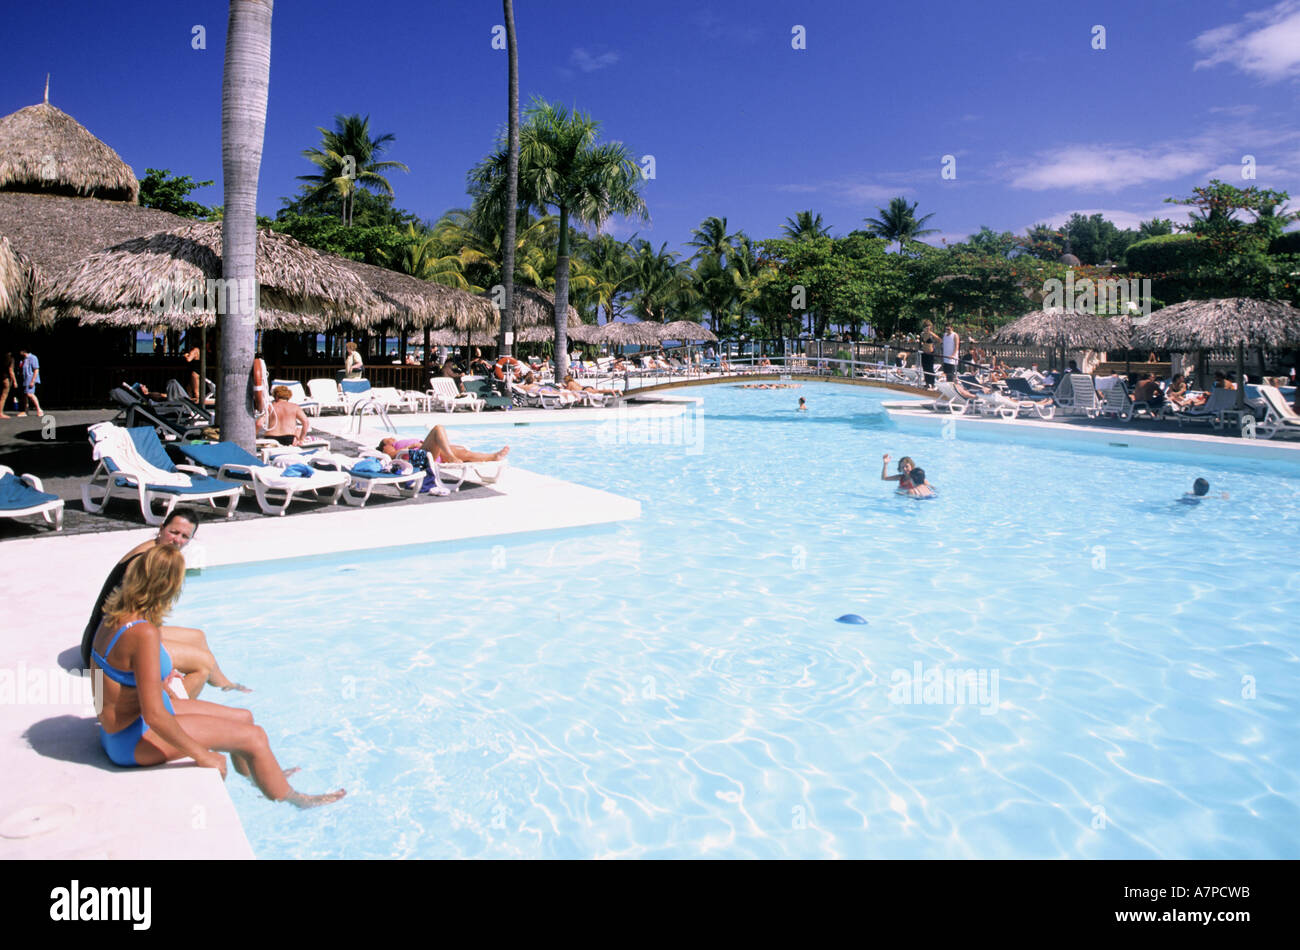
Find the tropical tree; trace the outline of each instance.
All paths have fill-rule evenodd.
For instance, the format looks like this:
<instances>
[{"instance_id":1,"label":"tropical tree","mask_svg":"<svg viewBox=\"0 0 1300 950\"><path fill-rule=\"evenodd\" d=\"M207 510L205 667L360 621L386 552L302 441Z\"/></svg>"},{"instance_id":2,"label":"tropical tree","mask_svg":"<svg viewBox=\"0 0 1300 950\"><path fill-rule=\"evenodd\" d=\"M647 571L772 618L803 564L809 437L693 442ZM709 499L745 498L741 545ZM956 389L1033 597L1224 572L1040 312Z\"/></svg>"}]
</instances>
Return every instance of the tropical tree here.
<instances>
[{"instance_id":1,"label":"tropical tree","mask_svg":"<svg viewBox=\"0 0 1300 950\"><path fill-rule=\"evenodd\" d=\"M251 382L256 326L257 187L264 136L269 79L273 0L230 0L223 74L222 117L222 149L224 208L222 232L222 279L237 292L227 295L227 312L220 315L221 360L218 410L223 438L252 452L255 442Z\"/></svg>"},{"instance_id":2,"label":"tropical tree","mask_svg":"<svg viewBox=\"0 0 1300 950\"><path fill-rule=\"evenodd\" d=\"M417 231L414 225L408 225L405 245L395 253L390 252L384 253L384 263L395 270L423 280L468 291L472 289L465 275L461 256L455 253L448 254L437 235L428 231Z\"/></svg>"},{"instance_id":3,"label":"tropical tree","mask_svg":"<svg viewBox=\"0 0 1300 950\"><path fill-rule=\"evenodd\" d=\"M558 225L555 279L555 354L557 378L567 373L567 320L570 268L570 224L600 224L613 213L646 217L646 206L639 193L641 175L633 155L622 143L597 143L600 125L586 113L568 111L564 106L535 99L521 128L519 184L519 203L544 213L553 207L557 211ZM502 149L489 156L472 171L469 180L478 205L504 211L508 200L506 192L508 149Z\"/></svg>"},{"instance_id":4,"label":"tropical tree","mask_svg":"<svg viewBox=\"0 0 1300 950\"><path fill-rule=\"evenodd\" d=\"M590 293L595 303L597 311L604 308L607 323L616 319L624 310L619 300L625 298L634 278L631 250L628 243L619 241L610 234L599 234L595 238L583 240L574 262L581 261L593 281Z\"/></svg>"},{"instance_id":5,"label":"tropical tree","mask_svg":"<svg viewBox=\"0 0 1300 950\"><path fill-rule=\"evenodd\" d=\"M506 196L504 213L503 266L504 306L500 322L500 352L506 356L512 355L513 307L515 265L516 211L518 204L518 177L520 145L518 91L518 70L517 47L512 0L503 0L503 9L507 38L508 62L508 124L507 143Z\"/></svg>"},{"instance_id":6,"label":"tropical tree","mask_svg":"<svg viewBox=\"0 0 1300 950\"><path fill-rule=\"evenodd\" d=\"M782 229L784 237L790 240L798 240L806 238L830 237L830 228L824 225L821 213L814 214L811 210L798 211L794 217L787 217L786 222Z\"/></svg>"},{"instance_id":7,"label":"tropical tree","mask_svg":"<svg viewBox=\"0 0 1300 950\"><path fill-rule=\"evenodd\" d=\"M304 184L302 190L309 203L324 203L330 195L338 194L341 220L348 224L352 223L355 192L360 188L392 197L393 189L383 173L395 169L409 172L409 168L402 162L377 159L395 139L394 133L386 133L372 138L368 116L353 115L336 115L334 130L317 127L323 138L320 146L304 150L303 155L321 170L317 174L297 176Z\"/></svg>"},{"instance_id":8,"label":"tropical tree","mask_svg":"<svg viewBox=\"0 0 1300 950\"><path fill-rule=\"evenodd\" d=\"M200 219L210 218L214 209L188 199L189 194L196 189L214 184L212 180L196 181L188 175L172 176L169 169L158 169L148 168L144 179L140 179L139 202L141 206L169 212L182 217Z\"/></svg>"},{"instance_id":9,"label":"tropical tree","mask_svg":"<svg viewBox=\"0 0 1300 950\"><path fill-rule=\"evenodd\" d=\"M901 196L890 200L889 208L877 208L880 218L864 218L868 232L889 242L897 241L900 254L908 242L915 241L926 234L937 233L936 229L927 229L922 226L934 215L928 214L918 219L915 214L918 202L909 203Z\"/></svg>"},{"instance_id":10,"label":"tropical tree","mask_svg":"<svg viewBox=\"0 0 1300 950\"><path fill-rule=\"evenodd\" d=\"M688 270L678 263L678 254L667 250L667 241L656 251L649 241L637 240L635 244L630 283L632 289L632 309L642 319L663 321L667 312L685 296L684 285L688 283Z\"/></svg>"}]
</instances>

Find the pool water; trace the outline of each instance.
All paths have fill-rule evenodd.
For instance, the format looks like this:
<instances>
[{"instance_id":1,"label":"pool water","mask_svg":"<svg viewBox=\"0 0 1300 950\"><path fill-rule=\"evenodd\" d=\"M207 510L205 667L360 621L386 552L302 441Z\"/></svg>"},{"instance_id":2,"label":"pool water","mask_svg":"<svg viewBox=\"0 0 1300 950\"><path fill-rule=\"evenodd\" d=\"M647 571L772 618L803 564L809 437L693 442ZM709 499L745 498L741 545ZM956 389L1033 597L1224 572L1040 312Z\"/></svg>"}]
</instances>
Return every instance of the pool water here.
<instances>
[{"instance_id":1,"label":"pool water","mask_svg":"<svg viewBox=\"0 0 1300 950\"><path fill-rule=\"evenodd\" d=\"M284 764L304 766L294 785L310 792L346 786L342 804L305 812L270 804L232 772L229 787L255 852L262 857L542 857L1271 858L1300 856L1300 671L1295 624L1300 483L1295 465L967 441L897 431L880 408L882 391L811 383L790 392L698 387L703 417L688 445L620 444L636 436L578 424L451 430L475 449L512 445L512 464L640 499L643 518L616 526L204 572L189 582L176 619L205 627L225 669L257 690L229 701L252 707ZM899 497L879 479L882 453L913 456L940 495L931 502ZM1176 501L1198 475L1229 495L1192 506ZM801 394L812 411L792 411Z\"/></svg>"}]
</instances>

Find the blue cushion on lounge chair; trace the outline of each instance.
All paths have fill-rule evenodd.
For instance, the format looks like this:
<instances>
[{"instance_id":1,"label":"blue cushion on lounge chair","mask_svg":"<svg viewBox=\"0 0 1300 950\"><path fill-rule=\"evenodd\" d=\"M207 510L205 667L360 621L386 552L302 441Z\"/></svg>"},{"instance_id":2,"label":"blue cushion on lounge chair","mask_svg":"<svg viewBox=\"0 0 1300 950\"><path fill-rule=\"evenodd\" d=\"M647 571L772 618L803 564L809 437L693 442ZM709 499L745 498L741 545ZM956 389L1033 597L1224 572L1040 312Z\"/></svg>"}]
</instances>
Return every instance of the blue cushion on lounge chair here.
<instances>
[{"instance_id":1,"label":"blue cushion on lounge chair","mask_svg":"<svg viewBox=\"0 0 1300 950\"><path fill-rule=\"evenodd\" d=\"M177 472L175 466L167 454L154 428L150 426L132 427L127 430L141 457L152 466L166 472Z\"/></svg>"},{"instance_id":2,"label":"blue cushion on lounge chair","mask_svg":"<svg viewBox=\"0 0 1300 950\"><path fill-rule=\"evenodd\" d=\"M58 495L37 491L27 484L18 476L7 473L0 477L0 510L22 510L58 500Z\"/></svg>"},{"instance_id":3,"label":"blue cushion on lounge chair","mask_svg":"<svg viewBox=\"0 0 1300 950\"><path fill-rule=\"evenodd\" d=\"M203 466L216 469L228 464L244 465L258 467L264 464L261 460L249 453L237 444L230 442L219 442L202 444L179 444L174 447L183 455Z\"/></svg>"},{"instance_id":4,"label":"blue cushion on lounge chair","mask_svg":"<svg viewBox=\"0 0 1300 950\"><path fill-rule=\"evenodd\" d=\"M240 486L232 482L220 480L210 476L193 476L190 485L162 485L147 483L149 489L155 493L178 494L202 494L218 492L239 488ZM132 482L125 478L119 478L115 480L119 487L133 487Z\"/></svg>"},{"instance_id":5,"label":"blue cushion on lounge chair","mask_svg":"<svg viewBox=\"0 0 1300 950\"><path fill-rule=\"evenodd\" d=\"M371 385L369 381L364 379L345 379L341 381L342 392L347 393L359 393L364 392L370 389Z\"/></svg>"}]
</instances>

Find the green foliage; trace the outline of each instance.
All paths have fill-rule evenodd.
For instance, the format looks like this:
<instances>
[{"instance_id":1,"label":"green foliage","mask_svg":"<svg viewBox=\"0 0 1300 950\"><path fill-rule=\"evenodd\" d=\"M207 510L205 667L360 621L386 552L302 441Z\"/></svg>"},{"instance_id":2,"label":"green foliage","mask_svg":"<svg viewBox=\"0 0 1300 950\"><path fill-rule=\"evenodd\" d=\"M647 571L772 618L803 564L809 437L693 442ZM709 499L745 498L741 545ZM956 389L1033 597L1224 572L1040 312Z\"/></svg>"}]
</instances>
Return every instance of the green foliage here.
<instances>
[{"instance_id":1,"label":"green foliage","mask_svg":"<svg viewBox=\"0 0 1300 950\"><path fill-rule=\"evenodd\" d=\"M407 231L393 224L372 227L358 226L349 227L337 217L309 216L283 212L273 223L273 227L316 249L378 266L390 266L390 262L400 258L409 242Z\"/></svg>"},{"instance_id":2,"label":"green foliage","mask_svg":"<svg viewBox=\"0 0 1300 950\"><path fill-rule=\"evenodd\" d=\"M1118 261L1127 247L1137 240L1137 234L1129 229L1121 230L1099 213L1086 217L1075 212L1062 228L1063 235L1068 239L1071 250L1085 265L1096 266L1108 261Z\"/></svg>"},{"instance_id":3,"label":"green foliage","mask_svg":"<svg viewBox=\"0 0 1300 950\"><path fill-rule=\"evenodd\" d=\"M396 138L391 132L374 137L370 136L369 117L354 115L336 115L334 130L317 127L323 138L320 145L304 150L303 154L320 170L316 174L297 176L304 183L302 187L304 204L311 210L339 208L340 219L349 225L355 223L355 202L358 193L373 192L392 197L393 189L383 173L392 170L410 171L404 163L388 160L381 161L377 158Z\"/></svg>"},{"instance_id":4,"label":"green foliage","mask_svg":"<svg viewBox=\"0 0 1300 950\"><path fill-rule=\"evenodd\" d=\"M1288 254L1300 254L1300 231L1293 231L1275 238L1269 243L1268 252L1273 255Z\"/></svg>"},{"instance_id":5,"label":"green foliage","mask_svg":"<svg viewBox=\"0 0 1300 950\"><path fill-rule=\"evenodd\" d=\"M1152 275L1174 272L1184 272L1213 260L1215 255L1213 249L1207 240L1194 234L1168 234L1139 241L1131 245L1126 251L1125 264L1128 271L1135 274Z\"/></svg>"},{"instance_id":6,"label":"green foliage","mask_svg":"<svg viewBox=\"0 0 1300 950\"><path fill-rule=\"evenodd\" d=\"M148 168L146 176L140 183L139 202L141 206L164 211L183 217L197 219L208 219L213 217L213 209L200 203L188 200L189 194L199 188L214 185L212 180L196 182L188 175L172 176L169 169L158 169Z\"/></svg>"},{"instance_id":7,"label":"green foliage","mask_svg":"<svg viewBox=\"0 0 1300 950\"><path fill-rule=\"evenodd\" d=\"M932 217L933 213L917 218L915 214L918 203L914 202L910 204L902 196L891 199L888 208L877 208L880 218L864 218L869 233L888 242L898 241L900 254L906 245L928 234L937 233L935 229L927 229L922 226Z\"/></svg>"}]
</instances>

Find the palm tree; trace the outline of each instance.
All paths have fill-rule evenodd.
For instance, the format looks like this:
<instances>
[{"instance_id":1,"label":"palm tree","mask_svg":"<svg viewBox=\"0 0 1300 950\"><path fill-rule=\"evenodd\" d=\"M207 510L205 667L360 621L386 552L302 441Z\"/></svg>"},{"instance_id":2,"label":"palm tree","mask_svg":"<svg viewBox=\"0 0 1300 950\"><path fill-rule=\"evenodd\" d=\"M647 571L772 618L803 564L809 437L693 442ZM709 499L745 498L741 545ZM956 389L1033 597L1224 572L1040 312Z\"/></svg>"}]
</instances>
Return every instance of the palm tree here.
<instances>
[{"instance_id":1,"label":"palm tree","mask_svg":"<svg viewBox=\"0 0 1300 950\"><path fill-rule=\"evenodd\" d=\"M303 155L320 169L320 174L297 176L306 183L301 187L309 201L322 201L331 193L339 194L341 219L347 226L352 223L354 196L358 187L392 196L394 189L382 173L391 169L410 170L404 163L388 160L379 162L377 158L396 138L391 132L371 139L368 116L353 115L336 115L334 130L317 127L323 138L320 146L304 150Z\"/></svg>"},{"instance_id":2,"label":"palm tree","mask_svg":"<svg viewBox=\"0 0 1300 950\"><path fill-rule=\"evenodd\" d=\"M631 278L629 282L633 295L633 309L644 320L663 322L668 311L685 296L690 285L689 269L678 263L676 252L667 251L667 241L656 251L648 241L640 240L636 244L636 251L631 262Z\"/></svg>"},{"instance_id":3,"label":"palm tree","mask_svg":"<svg viewBox=\"0 0 1300 950\"><path fill-rule=\"evenodd\" d=\"M787 217L786 222L782 229L785 239L796 240L831 236L829 226L824 226L821 213L814 214L811 210L798 211L795 217Z\"/></svg>"},{"instance_id":4,"label":"palm tree","mask_svg":"<svg viewBox=\"0 0 1300 950\"><path fill-rule=\"evenodd\" d=\"M503 11L507 36L508 62L508 94L507 189L503 247L504 251L503 269L504 305L500 323L500 353L506 356L511 355L513 327L513 294L514 290L516 211L518 204L518 178L520 143L518 92L518 71L517 48L512 0L503 0Z\"/></svg>"},{"instance_id":5,"label":"palm tree","mask_svg":"<svg viewBox=\"0 0 1300 950\"><path fill-rule=\"evenodd\" d=\"M618 298L626 292L634 277L631 252L628 243L619 241L610 234L602 234L583 242L580 254L575 257L575 263L581 259L594 282L591 291L598 313L601 308L605 309L607 323L614 320L622 308L618 305Z\"/></svg>"},{"instance_id":6,"label":"palm tree","mask_svg":"<svg viewBox=\"0 0 1300 950\"><path fill-rule=\"evenodd\" d=\"M900 254L907 242L914 241L927 234L937 233L936 229L926 229L922 227L934 214L928 214L918 219L915 215L917 203L909 203L902 196L891 199L889 208L877 208L881 218L864 218L868 232L889 241L898 241Z\"/></svg>"},{"instance_id":7,"label":"palm tree","mask_svg":"<svg viewBox=\"0 0 1300 950\"><path fill-rule=\"evenodd\" d=\"M646 217L646 206L639 193L640 171L631 152L621 143L596 144L600 125L588 115L536 98L521 129L519 203L543 212L554 207L559 215L555 277L555 353L557 378L567 373L567 320L570 266L570 224L599 224L613 213ZM505 209L508 154L503 149L485 159L470 173L471 187L484 208Z\"/></svg>"},{"instance_id":8,"label":"palm tree","mask_svg":"<svg viewBox=\"0 0 1300 950\"><path fill-rule=\"evenodd\" d=\"M257 186L264 136L269 78L271 30L273 0L230 0L223 77L222 116L222 143L224 210L222 229L222 278L238 290L226 299L235 305L220 316L221 336L221 360L218 410L223 438L252 452L256 440L250 383L256 331Z\"/></svg>"},{"instance_id":9,"label":"palm tree","mask_svg":"<svg viewBox=\"0 0 1300 950\"><path fill-rule=\"evenodd\" d=\"M459 254L445 254L443 244L435 233L417 231L412 223L407 228L406 236L407 241L397 254L390 255L380 250L380 255L387 265L400 272L423 280L468 291L472 289L464 274L463 261Z\"/></svg>"}]
</instances>

